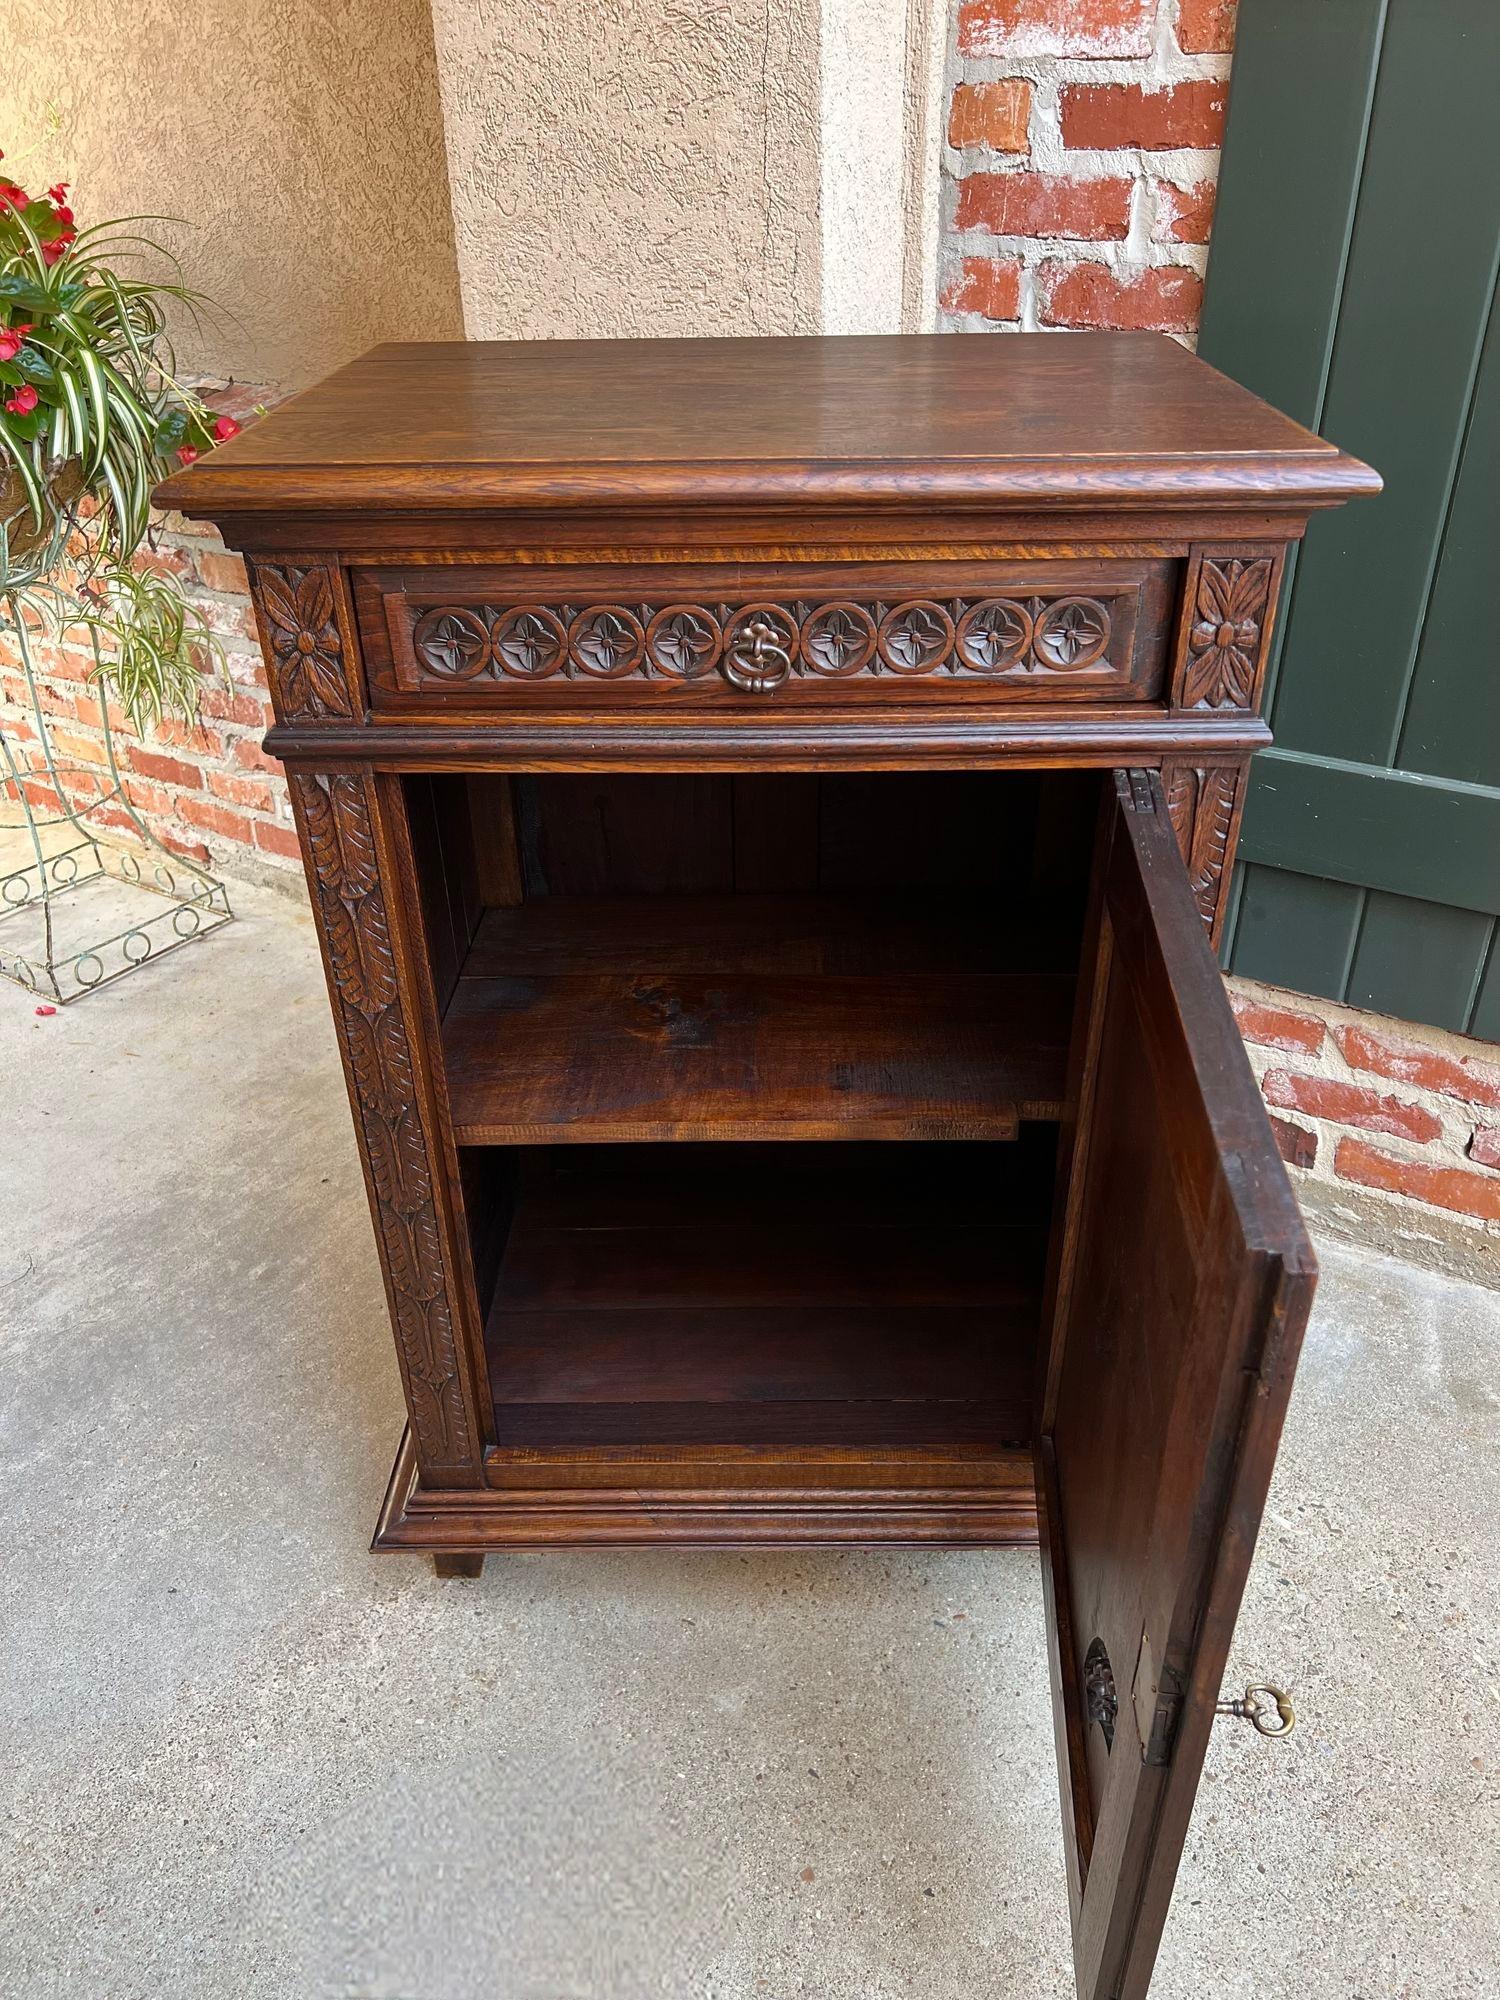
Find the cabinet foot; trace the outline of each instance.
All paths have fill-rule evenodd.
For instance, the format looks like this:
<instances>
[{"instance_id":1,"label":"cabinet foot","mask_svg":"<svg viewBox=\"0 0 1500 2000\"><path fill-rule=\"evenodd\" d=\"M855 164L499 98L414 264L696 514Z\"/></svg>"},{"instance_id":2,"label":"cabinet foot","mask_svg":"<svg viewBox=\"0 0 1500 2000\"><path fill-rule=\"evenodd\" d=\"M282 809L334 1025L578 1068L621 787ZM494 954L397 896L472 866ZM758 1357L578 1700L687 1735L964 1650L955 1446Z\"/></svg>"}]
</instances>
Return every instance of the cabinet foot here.
<instances>
[{"instance_id":1,"label":"cabinet foot","mask_svg":"<svg viewBox=\"0 0 1500 2000\"><path fill-rule=\"evenodd\" d=\"M434 1554L432 1560L435 1573L439 1578L477 1578L482 1574L485 1558L483 1552L452 1554Z\"/></svg>"}]
</instances>

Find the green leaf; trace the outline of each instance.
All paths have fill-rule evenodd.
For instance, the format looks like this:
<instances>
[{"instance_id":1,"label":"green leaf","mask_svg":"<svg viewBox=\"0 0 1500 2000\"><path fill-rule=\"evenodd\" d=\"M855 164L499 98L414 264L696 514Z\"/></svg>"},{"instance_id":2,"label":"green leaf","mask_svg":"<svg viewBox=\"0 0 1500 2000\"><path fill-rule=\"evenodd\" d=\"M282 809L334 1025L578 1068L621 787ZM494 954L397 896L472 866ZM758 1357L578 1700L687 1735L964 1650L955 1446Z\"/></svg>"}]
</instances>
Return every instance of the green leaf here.
<instances>
[{"instance_id":1,"label":"green leaf","mask_svg":"<svg viewBox=\"0 0 1500 2000\"><path fill-rule=\"evenodd\" d=\"M149 450L154 430L152 416L133 392L116 367L107 360L101 363L110 395L111 407L117 419L132 427L142 444Z\"/></svg>"},{"instance_id":2,"label":"green leaf","mask_svg":"<svg viewBox=\"0 0 1500 2000\"><path fill-rule=\"evenodd\" d=\"M191 418L186 406L178 405L169 409L157 424L154 436L155 447L161 455L166 456L187 441Z\"/></svg>"},{"instance_id":3,"label":"green leaf","mask_svg":"<svg viewBox=\"0 0 1500 2000\"><path fill-rule=\"evenodd\" d=\"M59 382L71 425L71 451L82 459L90 456L90 436L83 398L77 380L65 366L58 370Z\"/></svg>"},{"instance_id":4,"label":"green leaf","mask_svg":"<svg viewBox=\"0 0 1500 2000\"><path fill-rule=\"evenodd\" d=\"M0 300L4 300L14 309L37 312L50 310L55 302L53 293L36 284L34 280L19 272L0 273Z\"/></svg>"},{"instance_id":5,"label":"green leaf","mask_svg":"<svg viewBox=\"0 0 1500 2000\"><path fill-rule=\"evenodd\" d=\"M29 219L27 211L10 208L5 211L6 228L21 239L34 258L45 279L47 267L41 255L41 244L36 232Z\"/></svg>"},{"instance_id":6,"label":"green leaf","mask_svg":"<svg viewBox=\"0 0 1500 2000\"><path fill-rule=\"evenodd\" d=\"M92 457L85 465L85 476L92 477L99 468L110 433L107 391L102 368L96 355L86 346L80 345L77 355L78 364L83 374L93 418L94 446Z\"/></svg>"},{"instance_id":7,"label":"green leaf","mask_svg":"<svg viewBox=\"0 0 1500 2000\"><path fill-rule=\"evenodd\" d=\"M39 403L37 407L28 413L6 412L6 421L16 436L29 441L35 439L50 422L51 412L47 406Z\"/></svg>"},{"instance_id":8,"label":"green leaf","mask_svg":"<svg viewBox=\"0 0 1500 2000\"><path fill-rule=\"evenodd\" d=\"M130 510L110 455L107 451L100 455L99 469L103 475L113 511L113 534L111 538L117 551L122 553L129 547L128 530Z\"/></svg>"},{"instance_id":9,"label":"green leaf","mask_svg":"<svg viewBox=\"0 0 1500 2000\"><path fill-rule=\"evenodd\" d=\"M29 202L23 212L25 220L40 241L50 243L65 233L67 227L56 214L50 202L42 197Z\"/></svg>"},{"instance_id":10,"label":"green leaf","mask_svg":"<svg viewBox=\"0 0 1500 2000\"><path fill-rule=\"evenodd\" d=\"M56 384L57 372L52 362L33 343L29 342L21 348L16 356L14 365L21 370L24 378L39 386Z\"/></svg>"}]
</instances>

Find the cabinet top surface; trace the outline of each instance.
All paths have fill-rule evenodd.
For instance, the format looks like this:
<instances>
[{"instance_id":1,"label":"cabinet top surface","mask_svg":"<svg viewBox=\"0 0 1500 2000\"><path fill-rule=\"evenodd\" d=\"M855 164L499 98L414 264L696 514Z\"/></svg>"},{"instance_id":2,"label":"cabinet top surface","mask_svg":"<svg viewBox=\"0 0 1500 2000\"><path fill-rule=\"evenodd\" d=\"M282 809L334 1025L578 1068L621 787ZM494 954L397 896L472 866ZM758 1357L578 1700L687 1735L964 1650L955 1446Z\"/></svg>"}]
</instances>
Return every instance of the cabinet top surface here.
<instances>
[{"instance_id":1,"label":"cabinet top surface","mask_svg":"<svg viewBox=\"0 0 1500 2000\"><path fill-rule=\"evenodd\" d=\"M1337 499L1376 486L1373 473L1160 335L1143 334L953 335L387 344L371 350L158 489L158 501L198 515L361 506L390 510L696 503L1050 502Z\"/></svg>"}]
</instances>

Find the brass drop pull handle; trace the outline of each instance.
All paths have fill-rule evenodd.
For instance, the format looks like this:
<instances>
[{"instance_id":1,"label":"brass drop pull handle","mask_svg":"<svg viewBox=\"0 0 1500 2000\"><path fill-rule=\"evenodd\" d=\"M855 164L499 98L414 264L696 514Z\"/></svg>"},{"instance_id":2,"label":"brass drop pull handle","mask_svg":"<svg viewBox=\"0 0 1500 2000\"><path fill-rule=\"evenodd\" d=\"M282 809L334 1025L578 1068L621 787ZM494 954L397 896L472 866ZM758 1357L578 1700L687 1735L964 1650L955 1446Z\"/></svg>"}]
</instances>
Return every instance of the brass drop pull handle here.
<instances>
[{"instance_id":1,"label":"brass drop pull handle","mask_svg":"<svg viewBox=\"0 0 1500 2000\"><path fill-rule=\"evenodd\" d=\"M732 684L746 692L767 693L780 686L789 676L791 669L791 655L779 641L776 628L767 620L758 617L743 628L732 641L725 658L724 673Z\"/></svg>"},{"instance_id":2,"label":"brass drop pull handle","mask_svg":"<svg viewBox=\"0 0 1500 2000\"><path fill-rule=\"evenodd\" d=\"M1216 1704L1215 1714L1248 1721L1262 1736L1281 1739L1289 1736L1295 1727L1296 1717L1290 1697L1282 1689L1266 1684L1248 1685L1242 1698L1222 1700Z\"/></svg>"}]
</instances>

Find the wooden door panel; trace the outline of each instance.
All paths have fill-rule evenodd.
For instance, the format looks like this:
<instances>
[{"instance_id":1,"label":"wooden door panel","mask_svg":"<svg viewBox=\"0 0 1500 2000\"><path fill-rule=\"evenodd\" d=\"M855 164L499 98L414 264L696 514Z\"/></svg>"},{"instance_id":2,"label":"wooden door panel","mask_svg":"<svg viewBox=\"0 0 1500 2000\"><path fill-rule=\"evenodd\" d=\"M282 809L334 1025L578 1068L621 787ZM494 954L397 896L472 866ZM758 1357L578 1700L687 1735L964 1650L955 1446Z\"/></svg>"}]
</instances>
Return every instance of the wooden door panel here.
<instances>
[{"instance_id":1,"label":"wooden door panel","mask_svg":"<svg viewBox=\"0 0 1500 2000\"><path fill-rule=\"evenodd\" d=\"M1316 1268L1208 947L1155 775L1120 772L1108 806L1092 931L1094 963L1079 1030L1067 1114L1067 1204L1053 1279L1053 1323L1042 1390L1038 1462L1051 1651L1079 1992L1083 2000L1138 2000L1148 1986L1271 1471Z\"/></svg>"}]
</instances>

